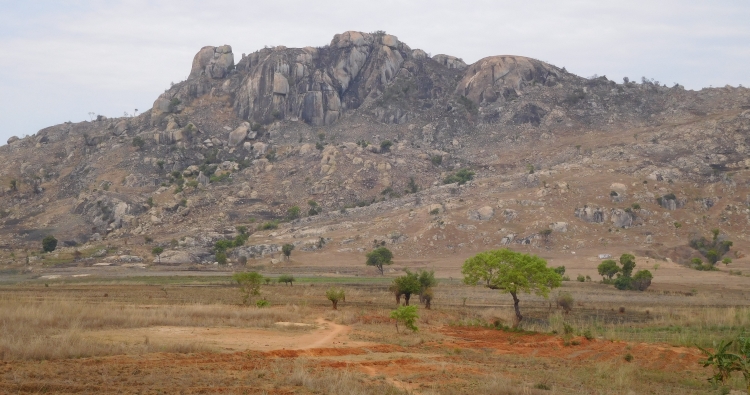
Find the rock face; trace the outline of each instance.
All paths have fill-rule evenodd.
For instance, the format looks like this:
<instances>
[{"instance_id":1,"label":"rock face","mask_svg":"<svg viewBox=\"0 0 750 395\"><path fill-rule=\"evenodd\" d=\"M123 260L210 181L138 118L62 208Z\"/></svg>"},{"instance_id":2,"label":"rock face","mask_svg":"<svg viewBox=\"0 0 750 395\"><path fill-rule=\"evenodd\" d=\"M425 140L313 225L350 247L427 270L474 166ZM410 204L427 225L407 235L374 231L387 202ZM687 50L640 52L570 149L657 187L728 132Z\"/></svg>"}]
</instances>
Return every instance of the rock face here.
<instances>
[{"instance_id":1,"label":"rock face","mask_svg":"<svg viewBox=\"0 0 750 395\"><path fill-rule=\"evenodd\" d=\"M262 50L244 57L237 65L238 70L249 73L240 84L235 105L239 115L246 119L261 122L266 122L275 119L298 118L309 124L318 126L333 124L346 110L358 108L373 92L385 90L386 85L394 79L401 70L405 60L412 56L412 50L394 36L370 34L357 32L345 32L334 37L329 46L321 48L288 49L283 47Z\"/></svg>"},{"instance_id":2,"label":"rock face","mask_svg":"<svg viewBox=\"0 0 750 395\"><path fill-rule=\"evenodd\" d=\"M203 75L216 79L224 78L234 67L234 59L231 46L227 45L218 47L208 46L204 47L195 55L190 73L189 78L197 78Z\"/></svg>"},{"instance_id":3,"label":"rock face","mask_svg":"<svg viewBox=\"0 0 750 395\"><path fill-rule=\"evenodd\" d=\"M525 86L535 84L550 86L555 85L560 73L559 69L545 63L529 58L514 56L495 56L482 59L468 67L456 88L456 93L467 98L475 103L496 102L504 102L517 98ZM529 111L538 111L538 108Z\"/></svg>"},{"instance_id":4,"label":"rock face","mask_svg":"<svg viewBox=\"0 0 750 395\"><path fill-rule=\"evenodd\" d=\"M451 69L455 69L462 70L469 66L461 59L454 56L442 54L440 54L433 56L432 60L434 60L440 64L445 66Z\"/></svg>"},{"instance_id":5,"label":"rock face","mask_svg":"<svg viewBox=\"0 0 750 395\"><path fill-rule=\"evenodd\" d=\"M613 226L621 228L627 228L633 226L633 217L631 213L619 208L611 209L610 215L610 219L613 225Z\"/></svg>"},{"instance_id":6,"label":"rock face","mask_svg":"<svg viewBox=\"0 0 750 395\"><path fill-rule=\"evenodd\" d=\"M587 222L594 223L603 223L606 219L606 213L604 209L591 207L587 205L582 208L576 208L574 213L575 217Z\"/></svg>"},{"instance_id":7,"label":"rock face","mask_svg":"<svg viewBox=\"0 0 750 395\"><path fill-rule=\"evenodd\" d=\"M468 218L474 220L485 221L491 219L494 215L494 209L489 206L485 206L475 210L470 210L468 214Z\"/></svg>"}]
</instances>

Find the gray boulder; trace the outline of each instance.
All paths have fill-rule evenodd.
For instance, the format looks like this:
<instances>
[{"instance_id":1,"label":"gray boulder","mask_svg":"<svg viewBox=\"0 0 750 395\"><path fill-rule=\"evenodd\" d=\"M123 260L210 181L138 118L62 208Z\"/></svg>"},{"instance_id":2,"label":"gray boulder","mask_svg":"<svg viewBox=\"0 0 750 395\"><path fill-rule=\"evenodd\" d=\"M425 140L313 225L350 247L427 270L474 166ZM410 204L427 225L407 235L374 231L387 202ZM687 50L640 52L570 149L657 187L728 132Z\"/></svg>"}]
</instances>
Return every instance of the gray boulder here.
<instances>
[{"instance_id":1,"label":"gray boulder","mask_svg":"<svg viewBox=\"0 0 750 395\"><path fill-rule=\"evenodd\" d=\"M250 123L244 122L238 127L231 132L230 131L228 143L231 146L235 146L243 142L247 136L250 128Z\"/></svg>"},{"instance_id":2,"label":"gray boulder","mask_svg":"<svg viewBox=\"0 0 750 395\"><path fill-rule=\"evenodd\" d=\"M596 208L586 205L582 208L576 208L574 213L575 217L587 222L594 223L603 223L606 218L606 213L604 209L597 207Z\"/></svg>"},{"instance_id":3,"label":"gray boulder","mask_svg":"<svg viewBox=\"0 0 750 395\"><path fill-rule=\"evenodd\" d=\"M622 209L615 208L610 211L610 220L614 226L621 228L626 228L632 226L633 222L633 218L632 214Z\"/></svg>"},{"instance_id":4,"label":"gray boulder","mask_svg":"<svg viewBox=\"0 0 750 395\"><path fill-rule=\"evenodd\" d=\"M478 209L469 211L468 216L469 219L474 220L485 221L491 219L494 215L494 209L489 206L485 206Z\"/></svg>"}]
</instances>

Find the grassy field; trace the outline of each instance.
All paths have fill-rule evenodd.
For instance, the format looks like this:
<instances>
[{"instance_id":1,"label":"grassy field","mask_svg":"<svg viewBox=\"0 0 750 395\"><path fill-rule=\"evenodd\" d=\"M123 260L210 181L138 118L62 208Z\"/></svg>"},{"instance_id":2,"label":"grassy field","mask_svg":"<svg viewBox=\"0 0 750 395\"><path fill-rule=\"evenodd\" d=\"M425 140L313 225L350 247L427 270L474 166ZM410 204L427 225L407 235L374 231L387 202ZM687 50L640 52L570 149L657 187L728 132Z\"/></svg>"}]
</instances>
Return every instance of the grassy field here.
<instances>
[{"instance_id":1,"label":"grassy field","mask_svg":"<svg viewBox=\"0 0 750 395\"><path fill-rule=\"evenodd\" d=\"M268 308L242 305L240 291L227 276L144 276L114 279L92 278L25 282L0 287L0 359L13 369L3 390L32 394L50 387L60 393L77 392L81 388L108 388L96 380L87 384L83 379L88 361L98 360L111 375L121 376L123 364L138 370L141 364L173 355L157 375L139 384L143 391L166 388L176 375L197 374L189 363L223 370L219 378L197 378L182 392L195 393L212 388L209 381L231 393L410 393L439 394L488 393L508 394L629 393L720 393L705 380L711 373L699 365L700 355L695 346L711 347L750 328L750 307L745 299L726 303L731 294L711 293L686 295L659 291L643 293L618 291L602 284L565 283L561 291L571 293L576 303L568 314L554 306L554 292L549 300L523 294L521 306L525 316L518 333L495 329L512 324L512 304L509 295L444 279L436 289L432 310L419 309L418 333L397 333L388 313L396 306L387 278L333 277L298 277L294 286L271 284L261 286L261 296L271 304ZM284 354L283 350L305 349L292 343L325 336L323 321L347 330L315 350ZM47 361L51 369L66 366L77 371L65 382L80 382L57 388L60 380L51 373L40 373L35 361ZM329 286L342 287L347 295L336 312L324 295ZM729 387L740 390L744 383L736 376ZM251 370L236 371L234 365L251 364ZM243 347L253 340L274 344ZM242 376L244 381L231 383L232 376ZM279 322L296 323L301 326L278 326Z\"/></svg>"}]
</instances>

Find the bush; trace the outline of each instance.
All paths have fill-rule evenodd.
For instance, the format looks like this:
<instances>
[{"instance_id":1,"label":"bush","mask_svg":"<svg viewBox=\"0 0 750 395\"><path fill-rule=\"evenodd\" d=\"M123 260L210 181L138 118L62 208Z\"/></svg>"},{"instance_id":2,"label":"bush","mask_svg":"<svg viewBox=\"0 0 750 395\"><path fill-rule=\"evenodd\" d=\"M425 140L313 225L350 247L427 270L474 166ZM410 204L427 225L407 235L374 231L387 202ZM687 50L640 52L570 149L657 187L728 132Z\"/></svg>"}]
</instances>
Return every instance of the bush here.
<instances>
[{"instance_id":1,"label":"bush","mask_svg":"<svg viewBox=\"0 0 750 395\"><path fill-rule=\"evenodd\" d=\"M248 258L245 256L240 256L238 259L238 263L243 266L245 266L247 263Z\"/></svg>"},{"instance_id":2,"label":"bush","mask_svg":"<svg viewBox=\"0 0 750 395\"><path fill-rule=\"evenodd\" d=\"M138 148L136 149L141 149L144 147L145 143L145 142L141 137L137 136L132 139L132 146Z\"/></svg>"},{"instance_id":3,"label":"bush","mask_svg":"<svg viewBox=\"0 0 750 395\"><path fill-rule=\"evenodd\" d=\"M247 304L250 296L260 296L260 287L263 280L263 276L256 272L246 272L242 273L235 273L231 278L238 283L240 287L240 291L242 295L243 299L243 304Z\"/></svg>"},{"instance_id":4,"label":"bush","mask_svg":"<svg viewBox=\"0 0 750 395\"><path fill-rule=\"evenodd\" d=\"M442 155L434 155L430 157L430 159L433 165L438 166L440 166L442 163L443 158Z\"/></svg>"},{"instance_id":5,"label":"bush","mask_svg":"<svg viewBox=\"0 0 750 395\"><path fill-rule=\"evenodd\" d=\"M287 243L282 246L282 252L288 261L289 259L291 254L295 247L293 244L292 244Z\"/></svg>"},{"instance_id":6,"label":"bush","mask_svg":"<svg viewBox=\"0 0 750 395\"><path fill-rule=\"evenodd\" d=\"M294 283L295 279L292 275L287 274L283 274L279 276L277 280L278 283L283 283L288 284L291 286L293 286L293 281Z\"/></svg>"},{"instance_id":7,"label":"bush","mask_svg":"<svg viewBox=\"0 0 750 395\"><path fill-rule=\"evenodd\" d=\"M584 275L580 274L577 277L577 281L581 282L585 282L586 280Z\"/></svg>"},{"instance_id":8,"label":"bush","mask_svg":"<svg viewBox=\"0 0 750 395\"><path fill-rule=\"evenodd\" d=\"M261 308L269 307L270 306L270 302L265 299L261 299L256 302L256 307Z\"/></svg>"},{"instance_id":9,"label":"bush","mask_svg":"<svg viewBox=\"0 0 750 395\"><path fill-rule=\"evenodd\" d=\"M385 140L381 142L380 147L380 151L384 153L387 152L389 152L393 144L390 140Z\"/></svg>"},{"instance_id":10,"label":"bush","mask_svg":"<svg viewBox=\"0 0 750 395\"><path fill-rule=\"evenodd\" d=\"M622 290L626 290L631 289L632 278L628 276L620 276L614 280L614 285L617 289Z\"/></svg>"},{"instance_id":11,"label":"bush","mask_svg":"<svg viewBox=\"0 0 750 395\"><path fill-rule=\"evenodd\" d=\"M216 256L216 262L221 265L226 265L227 263L227 257L226 253L222 251L223 252L217 252L215 258Z\"/></svg>"},{"instance_id":12,"label":"bush","mask_svg":"<svg viewBox=\"0 0 750 395\"><path fill-rule=\"evenodd\" d=\"M562 276L565 274L566 269L564 265L563 266L559 266L552 269L556 272L556 273Z\"/></svg>"},{"instance_id":13,"label":"bush","mask_svg":"<svg viewBox=\"0 0 750 395\"><path fill-rule=\"evenodd\" d=\"M47 235L42 241L42 248L44 252L51 252L55 250L57 245L57 240L54 236L50 235Z\"/></svg>"},{"instance_id":14,"label":"bush","mask_svg":"<svg viewBox=\"0 0 750 395\"><path fill-rule=\"evenodd\" d=\"M475 174L474 172L468 169L461 169L453 174L447 177L443 180L444 184L459 183L457 184L462 185L471 180L472 180Z\"/></svg>"},{"instance_id":15,"label":"bush","mask_svg":"<svg viewBox=\"0 0 750 395\"><path fill-rule=\"evenodd\" d=\"M414 322L419 318L417 311L417 306L401 306L390 313L390 318L396 320L396 324L397 334L399 331L398 326L398 322L402 322L404 326L414 332L418 332L418 329Z\"/></svg>"},{"instance_id":16,"label":"bush","mask_svg":"<svg viewBox=\"0 0 750 395\"><path fill-rule=\"evenodd\" d=\"M276 220L272 221L269 221L259 225L259 230L270 230L277 229L279 224L278 221L274 221Z\"/></svg>"},{"instance_id":17,"label":"bush","mask_svg":"<svg viewBox=\"0 0 750 395\"><path fill-rule=\"evenodd\" d=\"M301 211L300 207L295 205L296 206L293 206L287 210L286 219L291 221L292 220L298 219L300 216Z\"/></svg>"},{"instance_id":18,"label":"bush","mask_svg":"<svg viewBox=\"0 0 750 395\"><path fill-rule=\"evenodd\" d=\"M557 306L561 307L566 313L570 312L574 305L574 300L571 294L567 292L561 292L558 296L556 300Z\"/></svg>"}]
</instances>

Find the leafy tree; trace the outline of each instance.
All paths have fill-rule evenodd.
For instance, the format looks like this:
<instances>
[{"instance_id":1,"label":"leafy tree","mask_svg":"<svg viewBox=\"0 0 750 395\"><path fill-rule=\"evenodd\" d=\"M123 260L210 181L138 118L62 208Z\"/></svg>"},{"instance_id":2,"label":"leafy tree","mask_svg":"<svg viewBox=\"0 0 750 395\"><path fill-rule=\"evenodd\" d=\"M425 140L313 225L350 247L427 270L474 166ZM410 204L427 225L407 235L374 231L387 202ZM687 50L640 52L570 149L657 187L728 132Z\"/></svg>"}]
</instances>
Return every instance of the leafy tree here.
<instances>
[{"instance_id":1,"label":"leafy tree","mask_svg":"<svg viewBox=\"0 0 750 395\"><path fill-rule=\"evenodd\" d=\"M218 240L214 245L214 251L218 253L221 252L225 252L230 248L234 247L234 242L231 240L221 239L223 240Z\"/></svg>"},{"instance_id":2,"label":"leafy tree","mask_svg":"<svg viewBox=\"0 0 750 395\"><path fill-rule=\"evenodd\" d=\"M227 257L226 253L222 251L223 252L218 252L215 254L216 262L217 262L221 265L226 265L227 263Z\"/></svg>"},{"instance_id":3,"label":"leafy tree","mask_svg":"<svg viewBox=\"0 0 750 395\"><path fill-rule=\"evenodd\" d=\"M401 306L394 310L390 313L390 317L396 321L396 325L397 333L399 333L398 322L402 322L404 326L414 332L418 332L418 329L414 322L419 318L417 311L417 306Z\"/></svg>"},{"instance_id":4,"label":"leafy tree","mask_svg":"<svg viewBox=\"0 0 750 395\"><path fill-rule=\"evenodd\" d=\"M620 269L616 261L610 259L604 261L598 265L598 272L604 279L605 275L610 281L614 275L620 272Z\"/></svg>"},{"instance_id":5,"label":"leafy tree","mask_svg":"<svg viewBox=\"0 0 750 395\"><path fill-rule=\"evenodd\" d=\"M645 291L651 284L651 280L654 278L650 271L646 270L640 270L633 276L632 281L632 285L631 283L632 288L641 291Z\"/></svg>"},{"instance_id":6,"label":"leafy tree","mask_svg":"<svg viewBox=\"0 0 750 395\"><path fill-rule=\"evenodd\" d=\"M242 295L243 304L247 304L251 296L260 296L260 288L263 281L263 276L256 272L242 272L240 273L235 273L232 277L233 280L237 282L240 287L240 291Z\"/></svg>"},{"instance_id":7,"label":"leafy tree","mask_svg":"<svg viewBox=\"0 0 750 395\"><path fill-rule=\"evenodd\" d=\"M568 292L559 293L556 301L557 305L563 309L566 314L570 312L574 305L574 299L572 295Z\"/></svg>"},{"instance_id":8,"label":"leafy tree","mask_svg":"<svg viewBox=\"0 0 750 395\"><path fill-rule=\"evenodd\" d=\"M326 292L326 298L333 303L332 304L333 310L337 310L337 306L339 301L345 301L345 291L340 288L331 287Z\"/></svg>"},{"instance_id":9,"label":"leafy tree","mask_svg":"<svg viewBox=\"0 0 750 395\"><path fill-rule=\"evenodd\" d=\"M727 265L731 263L732 263L732 259L727 257L722 260L722 264L723 262L726 266Z\"/></svg>"},{"instance_id":10,"label":"leafy tree","mask_svg":"<svg viewBox=\"0 0 750 395\"><path fill-rule=\"evenodd\" d=\"M434 297L433 287L437 285L437 281L435 278L434 271L418 270L418 278L420 285L420 290L419 294L420 298L420 302L425 303L425 308L430 310L431 306L431 302Z\"/></svg>"},{"instance_id":11,"label":"leafy tree","mask_svg":"<svg viewBox=\"0 0 750 395\"><path fill-rule=\"evenodd\" d=\"M407 270L405 275L396 278L393 282L394 287L398 294L404 296L406 306L410 306L409 305L410 298L412 294L419 294L422 288L419 279L418 275Z\"/></svg>"},{"instance_id":12,"label":"leafy tree","mask_svg":"<svg viewBox=\"0 0 750 395\"><path fill-rule=\"evenodd\" d=\"M390 265L394 262L392 260L393 256L392 252L386 247L378 247L366 254L366 265L371 266L375 266L380 272L382 276L384 273L383 265Z\"/></svg>"},{"instance_id":13,"label":"leafy tree","mask_svg":"<svg viewBox=\"0 0 750 395\"><path fill-rule=\"evenodd\" d=\"M633 279L629 276L626 276L622 275L617 277L614 281L614 285L617 289L622 290L627 290L632 288L632 283Z\"/></svg>"},{"instance_id":14,"label":"leafy tree","mask_svg":"<svg viewBox=\"0 0 750 395\"><path fill-rule=\"evenodd\" d=\"M429 310L431 309L431 301L433 300L434 296L434 292L432 288L428 288L423 291L421 296L422 300L425 304L425 308Z\"/></svg>"},{"instance_id":15,"label":"leafy tree","mask_svg":"<svg viewBox=\"0 0 750 395\"><path fill-rule=\"evenodd\" d=\"M718 261L719 257L718 253L715 249L711 249L706 253L706 257L710 264L713 265Z\"/></svg>"},{"instance_id":16,"label":"leafy tree","mask_svg":"<svg viewBox=\"0 0 750 395\"><path fill-rule=\"evenodd\" d=\"M57 245L58 240L52 235L47 235L42 241L42 248L44 252L51 252L55 250Z\"/></svg>"},{"instance_id":17,"label":"leafy tree","mask_svg":"<svg viewBox=\"0 0 750 395\"><path fill-rule=\"evenodd\" d=\"M282 251L287 260L287 262L290 258L290 256L295 247L293 244L291 244L287 243L282 246Z\"/></svg>"},{"instance_id":18,"label":"leafy tree","mask_svg":"<svg viewBox=\"0 0 750 395\"><path fill-rule=\"evenodd\" d=\"M160 256L164 251L165 250L161 247L159 246L152 248L152 254L157 257L159 264L160 262Z\"/></svg>"},{"instance_id":19,"label":"leafy tree","mask_svg":"<svg viewBox=\"0 0 750 395\"><path fill-rule=\"evenodd\" d=\"M476 285L481 282L490 289L496 289L512 295L516 317L515 328L523 318L519 306L520 301L518 297L519 292L528 293L533 292L538 295L548 297L550 289L561 286L562 277L552 269L547 267L547 262L539 257L512 251L508 249L501 249L482 252L466 260L462 268L465 284Z\"/></svg>"},{"instance_id":20,"label":"leafy tree","mask_svg":"<svg viewBox=\"0 0 750 395\"><path fill-rule=\"evenodd\" d=\"M293 281L294 283L295 279L292 275L287 274L283 274L279 276L277 281L280 283L283 283L288 284L291 286L293 286Z\"/></svg>"},{"instance_id":21,"label":"leafy tree","mask_svg":"<svg viewBox=\"0 0 750 395\"><path fill-rule=\"evenodd\" d=\"M631 254L626 253L621 255L620 260L622 267L621 271L623 276L630 277L634 268L636 265L635 261L635 257Z\"/></svg>"}]
</instances>

